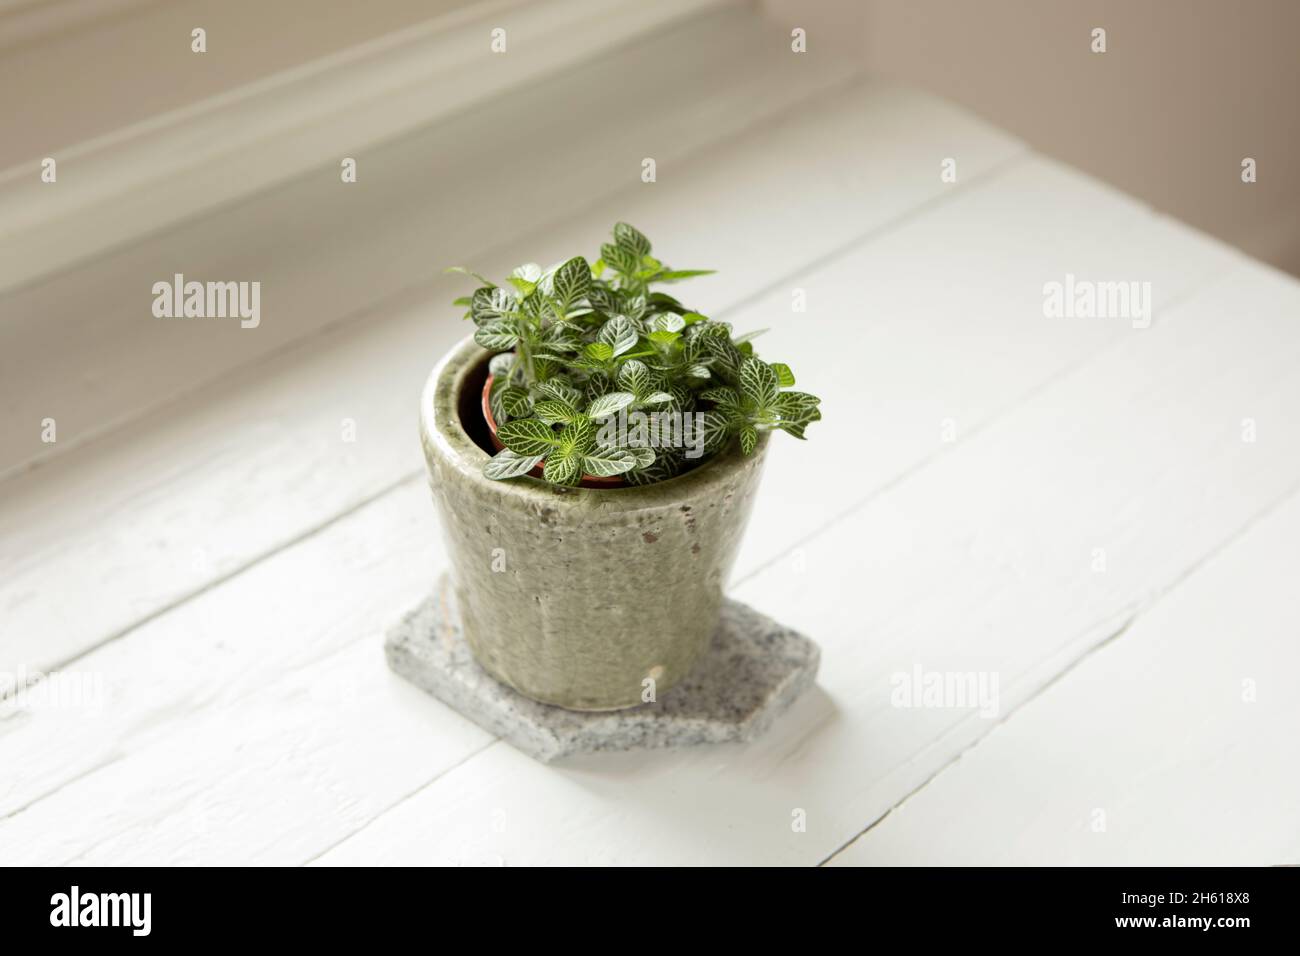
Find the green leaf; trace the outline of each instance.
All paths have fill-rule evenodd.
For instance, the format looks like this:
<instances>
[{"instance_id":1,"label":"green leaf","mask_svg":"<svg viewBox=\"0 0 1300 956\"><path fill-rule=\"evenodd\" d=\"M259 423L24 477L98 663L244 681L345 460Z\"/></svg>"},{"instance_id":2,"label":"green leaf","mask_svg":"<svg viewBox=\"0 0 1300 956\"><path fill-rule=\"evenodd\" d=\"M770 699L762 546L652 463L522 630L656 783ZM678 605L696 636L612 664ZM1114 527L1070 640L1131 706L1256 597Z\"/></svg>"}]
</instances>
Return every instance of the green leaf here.
<instances>
[{"instance_id":1,"label":"green leaf","mask_svg":"<svg viewBox=\"0 0 1300 956\"><path fill-rule=\"evenodd\" d=\"M717 270L672 270L661 272L655 276L655 281L666 282L675 282L699 276L714 274Z\"/></svg>"},{"instance_id":2,"label":"green leaf","mask_svg":"<svg viewBox=\"0 0 1300 956\"><path fill-rule=\"evenodd\" d=\"M484 324L477 329L474 336L475 342L486 349L497 351L501 351L513 348L519 341L518 329L512 321L502 320Z\"/></svg>"},{"instance_id":3,"label":"green leaf","mask_svg":"<svg viewBox=\"0 0 1300 956\"><path fill-rule=\"evenodd\" d=\"M659 330L650 333L647 337L656 347L666 347L677 341L681 336L679 332Z\"/></svg>"},{"instance_id":4,"label":"green leaf","mask_svg":"<svg viewBox=\"0 0 1300 956\"><path fill-rule=\"evenodd\" d=\"M651 251L651 244L647 237L639 231L627 223L620 222L615 224L613 231L616 246L627 251L640 258L648 255Z\"/></svg>"},{"instance_id":5,"label":"green leaf","mask_svg":"<svg viewBox=\"0 0 1300 956\"><path fill-rule=\"evenodd\" d=\"M789 388L796 384L795 378L789 366L784 363L771 363L771 367L777 374L780 387L785 388Z\"/></svg>"},{"instance_id":6,"label":"green leaf","mask_svg":"<svg viewBox=\"0 0 1300 956\"><path fill-rule=\"evenodd\" d=\"M638 360L627 360L620 370L617 377L617 383L620 389L630 392L639 400L651 389L651 378L650 371L644 363Z\"/></svg>"},{"instance_id":7,"label":"green leaf","mask_svg":"<svg viewBox=\"0 0 1300 956\"><path fill-rule=\"evenodd\" d=\"M605 323L598 334L598 341L607 344L611 347L613 357L631 350L637 344L638 334L629 319L623 316L615 316Z\"/></svg>"},{"instance_id":8,"label":"green leaf","mask_svg":"<svg viewBox=\"0 0 1300 956\"><path fill-rule=\"evenodd\" d=\"M616 449L603 449L585 454L582 460L582 469L587 474L598 477L608 477L626 472L637 466L638 458L630 450Z\"/></svg>"},{"instance_id":9,"label":"green leaf","mask_svg":"<svg viewBox=\"0 0 1300 956\"><path fill-rule=\"evenodd\" d=\"M601 396L592 402L585 413L592 419L604 418L616 413L630 405L635 399L635 395L629 392L613 392Z\"/></svg>"},{"instance_id":10,"label":"green leaf","mask_svg":"<svg viewBox=\"0 0 1300 956\"><path fill-rule=\"evenodd\" d=\"M699 394L700 398L727 408L739 408L741 404L741 397L734 389L723 387L703 390Z\"/></svg>"},{"instance_id":11,"label":"green leaf","mask_svg":"<svg viewBox=\"0 0 1300 956\"><path fill-rule=\"evenodd\" d=\"M566 424L572 421L578 414L575 408L570 404L564 401L552 399L539 402L534 406L533 411L537 418L547 424Z\"/></svg>"},{"instance_id":12,"label":"green leaf","mask_svg":"<svg viewBox=\"0 0 1300 956\"><path fill-rule=\"evenodd\" d=\"M583 456L579 455L565 456L558 454L553 454L545 460L543 477L552 484L571 486L577 485L581 479Z\"/></svg>"},{"instance_id":13,"label":"green leaf","mask_svg":"<svg viewBox=\"0 0 1300 956\"><path fill-rule=\"evenodd\" d=\"M697 427L702 428L703 442L706 451L715 452L721 449L731 437L735 427L735 421L721 412L715 410L702 413L701 422Z\"/></svg>"},{"instance_id":14,"label":"green leaf","mask_svg":"<svg viewBox=\"0 0 1300 956\"><path fill-rule=\"evenodd\" d=\"M536 419L517 419L499 426L497 433L499 440L511 450L522 456L536 456L548 454L558 443L558 439L551 427Z\"/></svg>"},{"instance_id":15,"label":"green leaf","mask_svg":"<svg viewBox=\"0 0 1300 956\"><path fill-rule=\"evenodd\" d=\"M484 464L483 473L487 478L495 480L503 480L526 474L542 461L542 456L520 456L508 448L502 450Z\"/></svg>"},{"instance_id":16,"label":"green leaf","mask_svg":"<svg viewBox=\"0 0 1300 956\"><path fill-rule=\"evenodd\" d=\"M670 312L655 316L651 321L651 329L656 332L679 332L686 327L686 321L679 315Z\"/></svg>"},{"instance_id":17,"label":"green leaf","mask_svg":"<svg viewBox=\"0 0 1300 956\"><path fill-rule=\"evenodd\" d=\"M601 257L604 262L622 276L627 278L634 277L641 268L641 256L629 250L614 244L608 244L601 245Z\"/></svg>"},{"instance_id":18,"label":"green leaf","mask_svg":"<svg viewBox=\"0 0 1300 956\"><path fill-rule=\"evenodd\" d=\"M596 427L592 419L583 415L576 417L563 428L559 436L559 446L566 455L575 452L584 453L596 447Z\"/></svg>"},{"instance_id":19,"label":"green leaf","mask_svg":"<svg viewBox=\"0 0 1300 956\"><path fill-rule=\"evenodd\" d=\"M739 370L738 383L742 393L760 409L767 409L773 404L779 391L779 382L777 373L769 366L757 358L749 358L744 361Z\"/></svg>"},{"instance_id":20,"label":"green leaf","mask_svg":"<svg viewBox=\"0 0 1300 956\"><path fill-rule=\"evenodd\" d=\"M683 465L682 459L668 450L662 450L660 454L652 464L642 468L635 469L625 474L625 480L631 485L645 485L671 479L681 472Z\"/></svg>"},{"instance_id":21,"label":"green leaf","mask_svg":"<svg viewBox=\"0 0 1300 956\"><path fill-rule=\"evenodd\" d=\"M614 350L612 345L606 342L600 341L587 344L584 349L585 354L590 358L599 362L607 361L614 357Z\"/></svg>"},{"instance_id":22,"label":"green leaf","mask_svg":"<svg viewBox=\"0 0 1300 956\"><path fill-rule=\"evenodd\" d=\"M513 316L517 307L517 300L508 290L496 286L477 289L471 297L471 318L479 325Z\"/></svg>"},{"instance_id":23,"label":"green leaf","mask_svg":"<svg viewBox=\"0 0 1300 956\"><path fill-rule=\"evenodd\" d=\"M511 278L517 278L532 285L536 285L540 280L542 275L542 271L539 265L535 263L528 263L518 267L512 271Z\"/></svg>"},{"instance_id":24,"label":"green leaf","mask_svg":"<svg viewBox=\"0 0 1300 956\"><path fill-rule=\"evenodd\" d=\"M511 418L518 418L525 417L532 411L532 403L528 393L525 389L517 386L511 386L504 390L500 398L502 407Z\"/></svg>"},{"instance_id":25,"label":"green leaf","mask_svg":"<svg viewBox=\"0 0 1300 956\"><path fill-rule=\"evenodd\" d=\"M758 433L752 424L746 424L740 429L739 436L740 444L743 454L747 456L753 453L758 441Z\"/></svg>"},{"instance_id":26,"label":"green leaf","mask_svg":"<svg viewBox=\"0 0 1300 956\"><path fill-rule=\"evenodd\" d=\"M608 315L621 314L622 310L621 300L615 290L595 285L588 294L588 301L593 308Z\"/></svg>"},{"instance_id":27,"label":"green leaf","mask_svg":"<svg viewBox=\"0 0 1300 956\"><path fill-rule=\"evenodd\" d=\"M565 311L574 302L586 296L591 287L591 271L588 262L580 255L565 262L555 272L552 285L552 294Z\"/></svg>"},{"instance_id":28,"label":"green leaf","mask_svg":"<svg viewBox=\"0 0 1300 956\"><path fill-rule=\"evenodd\" d=\"M651 466L656 460L656 455L653 448L646 446L636 446L626 449L636 458L637 468L646 468Z\"/></svg>"},{"instance_id":29,"label":"green leaf","mask_svg":"<svg viewBox=\"0 0 1300 956\"><path fill-rule=\"evenodd\" d=\"M582 402L582 395L579 390L566 383L556 380L551 380L540 384L537 391L546 398L567 404L576 407Z\"/></svg>"},{"instance_id":30,"label":"green leaf","mask_svg":"<svg viewBox=\"0 0 1300 956\"><path fill-rule=\"evenodd\" d=\"M807 423L798 423L784 422L777 426L797 438L802 440L806 438L804 432Z\"/></svg>"},{"instance_id":31,"label":"green leaf","mask_svg":"<svg viewBox=\"0 0 1300 956\"><path fill-rule=\"evenodd\" d=\"M820 401L816 396L802 392L781 392L770 406L770 410L775 411L784 419L808 421L812 413L817 412Z\"/></svg>"},{"instance_id":32,"label":"green leaf","mask_svg":"<svg viewBox=\"0 0 1300 956\"><path fill-rule=\"evenodd\" d=\"M682 317L687 326L708 321L707 317L697 312L686 312Z\"/></svg>"}]
</instances>

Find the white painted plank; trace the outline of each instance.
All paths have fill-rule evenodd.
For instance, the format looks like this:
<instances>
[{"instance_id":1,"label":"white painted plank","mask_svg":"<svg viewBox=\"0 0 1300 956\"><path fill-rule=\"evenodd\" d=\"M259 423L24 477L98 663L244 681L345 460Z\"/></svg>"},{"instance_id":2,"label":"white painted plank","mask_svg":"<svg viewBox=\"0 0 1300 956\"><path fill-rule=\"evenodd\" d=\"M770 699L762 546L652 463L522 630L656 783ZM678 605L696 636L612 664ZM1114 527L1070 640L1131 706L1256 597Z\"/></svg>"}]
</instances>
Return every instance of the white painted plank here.
<instances>
[{"instance_id":1,"label":"white painted plank","mask_svg":"<svg viewBox=\"0 0 1300 956\"><path fill-rule=\"evenodd\" d=\"M1300 436L1286 425L1300 398L1300 342L1294 322L1300 283L1249 264L1144 332L1137 332L814 539L799 560L786 560L745 582L735 595L813 635L823 644L822 697L809 700L754 748L593 760L560 769L537 767L499 743L462 765L321 858L321 863L466 861L502 858L509 863L814 863L825 858L944 767L993 724L968 710L894 708L890 676L913 669L998 672L1001 708L1013 709L1071 661L1102 641L1300 483ZM502 833L485 827L466 808L500 808L511 824ZM1256 417L1269 441L1243 444L1239 420ZM1090 569L1095 547L1108 550L1106 574ZM807 832L792 831L793 812L806 812Z\"/></svg>"},{"instance_id":2,"label":"white painted plank","mask_svg":"<svg viewBox=\"0 0 1300 956\"><path fill-rule=\"evenodd\" d=\"M7 864L140 859L161 863L300 863L347 835L432 777L489 743L493 738L386 671L381 644L382 628L429 589L436 573L436 528L423 481L412 481L363 510L143 628L127 640L109 644L48 685L100 689L85 707L66 693L18 701L0 712L0 858Z\"/></svg>"},{"instance_id":3,"label":"white painted plank","mask_svg":"<svg viewBox=\"0 0 1300 956\"><path fill-rule=\"evenodd\" d=\"M95 443L63 454L49 465L11 478L0 488L0 607L3 611L0 669L49 666L115 635L420 470L414 411L426 372L464 328L446 303L462 286L446 278L389 303L371 320L330 331L304 348L227 375ZM767 283L806 271L809 264L955 187L939 184L933 157L958 145L970 177L1014 156L1019 147L966 116L917 93L858 85L679 165L661 165L659 183L635 186L611 200L474 263L501 274L520 261L556 259L575 248L591 248L619 217L642 223L675 264L717 266L722 274L701 280L693 298L716 313L734 307ZM1149 217L1099 188L1094 200L1136 226ZM356 421L357 442L342 442L342 419ZM801 183L800 188L775 189L773 183ZM304 262L313 276L326 266Z\"/></svg>"},{"instance_id":4,"label":"white painted plank","mask_svg":"<svg viewBox=\"0 0 1300 956\"><path fill-rule=\"evenodd\" d=\"M187 659L202 663L212 652L211 647L193 646L194 620L209 620L210 640L248 628L251 636L231 650L225 671L195 673L165 690L123 692L121 699L133 702L120 713L89 726L76 726L62 712L44 713L0 741L0 759L5 765L41 768L5 795L8 809L35 803L0 827L0 844L7 842L29 860L65 860L84 854L94 862L198 861L197 850L179 842L189 829L183 822L198 812L191 800L173 804L149 789L160 776L180 773L197 792L204 778L221 796L217 803L202 804L204 815L245 819L250 823L236 832L222 831L223 859L290 860L286 846L310 856L309 849L323 850L340 837L335 823L313 823L293 813L296 800L309 798L300 794L270 808L260 807L256 789L240 767L278 767L288 761L276 786L296 793L294 779L307 771L313 756L284 743L273 728L259 733L255 742L235 752L225 748L217 732L193 729L214 727L214 684L220 685L223 673L256 673L244 698L262 714L286 711L278 720L290 727L299 726L292 698L276 687L279 675L302 665L294 655L315 655L318 649L314 631L328 621L329 645L348 632L366 632L344 598L322 601L321 595L362 595L368 603L360 611L388 600L396 610L418 597L425 578L411 579L406 571L393 577L391 568L423 565L411 550L426 547L430 509L424 499L405 488L358 514L345 542L336 540L345 522L202 595L80 662L77 667L90 667L103 674L107 685L131 684L133 670L146 660L151 674L176 674L177 666L156 662L160 647L186 648ZM897 274L898 285L880 298L902 310L889 338L901 355L926 355L937 379L925 379L927 363L917 364L911 389L937 388L957 362L970 356L970 343L958 334L948 338L922 321L935 303L907 294L913 278L903 265L914 256L915 243L943 250L937 238L954 233L960 223L980 218L985 208L1020 209L1026 226L1054 209L1049 195L1057 195L1062 214L1080 200L1071 190L1083 190L1092 209L1107 208L1107 193L1084 185L1047 164L1034 164L1035 169L987 185L988 197L973 192L942 205L844 259L807 276L809 288L818 288L822 271L854 278L870 263L878 263L882 277ZM797 792L830 801L840 784L854 784L853 772L838 758L817 769L798 758L805 748L825 745L825 736L813 734L823 724L836 728L834 704L820 693L810 698L766 739L750 750L725 749L697 754L640 756L602 760L578 774L583 781L594 774L606 796L626 787L648 787L647 780L661 781L644 810L684 808L701 786L721 786L740 800L738 790L756 774L773 781L783 799ZM922 587L934 588L934 567L896 562L899 537L881 532L899 528L893 504L870 509L877 525L864 528L858 517L823 536L834 550L822 551L817 540L805 547L804 562L809 570L820 568L813 590L807 577L791 582L788 563L764 573L741 590L740 595L774 613L806 626L829 650L860 645L847 609L836 603L858 587L853 563L844 561L844 543L862 535L872 543L880 586L896 616L906 614ZM500 809L511 826L532 830L531 814L541 814L536 827L548 820L581 830L581 817L560 821L553 817L555 806L544 800L529 810L495 792L486 795L472 788L465 804L444 788L438 790L449 806L473 806L479 809L465 815L425 810L446 829L429 836L457 840L454 846L417 841L414 845L430 859L455 859L471 863L484 853L489 863L503 848L470 839L485 825L495 840L502 815L489 812ZM1101 234L1113 238L1110 246L1071 232L1059 241L1076 243L1074 261L1102 268L1111 260L1090 258L1089 248L1122 249L1113 240L1116 235L1129 234L1130 256L1148 247L1166 248L1168 259L1156 273L1178 278L1170 263L1205 269L1221 260L1196 258L1197 242L1180 243L1178 231L1120 204L1112 208L1113 218L1102 217ZM727 859L737 852L732 840L752 840L751 856L759 860L787 854L789 859L809 861L813 850L821 852L823 842L810 843L804 834L786 841L790 809L811 804L806 801L782 806L755 807L740 825L731 819L724 824L725 833L700 842L699 849ZM952 275L995 273L1025 256L1044 240L1028 228L1007 230L1005 244L975 243L948 246L931 265ZM479 743L471 740L459 751L446 753L437 771L422 763L413 768L389 767L376 776L382 780L333 778L332 789L349 807L356 798L353 788L371 788L373 800L364 805L370 810L384 798L396 801L468 755ZM1059 371L1062 358L1078 357L1110 341L1105 334L1056 325L1057 334L1081 334L1076 350L1066 350L1050 336L1022 354L1017 367L1022 377L1009 395ZM532 781L531 773L547 773L518 763L522 758L497 745L472 762L476 779L500 779L503 790L509 790L508 777L518 773L545 791L545 781ZM324 719L314 708L309 717L324 738L364 749L371 728L344 710ZM959 417L995 406L1009 369L990 359L985 377L971 381ZM286 623L298 622L294 636L281 650L284 656L267 669L257 663L270 637L256 616L271 595L279 604L279 618L272 622L274 635ZM659 846L665 860L682 848L628 808L615 812L607 806L584 803L584 809L600 820L635 819L639 834ZM966 322L973 312L995 329L1008 288L996 284L987 291L988 303L965 296L966 311L940 311L950 323ZM895 457L895 472L904 472L912 465L913 444L894 438L870 449L871 454ZM796 481L801 488L807 472L773 470L764 489L791 503L799 498L781 482ZM130 794L130 799L97 812L94 794L102 793L106 773L111 775L112 787ZM299 552L351 555L360 552L359 567L334 568L332 560L299 558ZM1047 197L1032 191L1035 203L1017 205L1015 195L1040 176ZM873 374L884 374L885 351L867 352L876 356L860 382L871 383ZM785 546L806 532L806 514L788 522ZM853 685L853 676L828 671L823 680L831 686ZM798 760L802 783L784 779L785 765ZM607 843L610 860L629 851L621 838ZM400 848L373 849L372 859L402 858ZM838 315L837 311L811 312L809 322L831 323ZM48 834L53 820L76 820L62 824L60 840L52 844ZM945 567L960 567L961 556L939 549ZM439 730L421 727L407 746L423 747L421 733L438 736ZM209 745L187 749L177 742L196 734ZM845 829L865 825L865 820L851 814L839 824ZM846 408L863 405L862 394L844 393ZM748 542L744 567L752 569L759 562ZM574 845L571 851L605 857L606 851ZM122 755L110 768L95 770L103 758ZM357 689L366 699L383 692L369 685ZM881 499L891 503L918 477ZM855 499L843 492L836 499L849 508ZM454 720L441 706L429 701L425 706ZM826 616L819 619L799 618L813 609ZM865 764L857 772L878 772L882 766ZM560 770L553 780L572 780L570 772ZM518 848L512 846L506 860L520 859ZM388 507L388 498L401 496L400 506ZM523 859L537 852L535 846L524 847ZM790 445L784 458L796 459L795 446ZM384 676L374 672L365 680L382 682ZM955 455L962 450L960 445L943 447ZM673 817L665 812L663 826L672 826ZM735 315L738 320L749 317L748 307ZM482 808L487 808L491 822L483 824ZM378 656L378 640L371 638L372 653ZM809 357L808 370L815 374L817 364ZM731 765L739 766L738 776L725 771ZM710 807L706 813L722 813L723 806ZM929 510L925 501L918 509L923 517ZM353 537L362 535L367 543L359 546ZM805 455L816 445L798 446ZM772 815L778 811L782 822L774 825ZM891 565L901 577L889 579ZM883 528L878 525L882 514L889 520ZM347 822L355 825L360 818L348 815ZM987 435L975 435L974 441L987 441ZM452 771L447 780L455 779L462 771ZM57 790L48 800L40 796ZM682 786L673 781L681 774Z\"/></svg>"},{"instance_id":5,"label":"white painted plank","mask_svg":"<svg viewBox=\"0 0 1300 956\"><path fill-rule=\"evenodd\" d=\"M1118 638L1089 656L1036 699L1028 702L961 758L832 860L831 865L1098 865L1251 866L1300 863L1300 640L1300 606L1293 589L1300 576L1300 497L1293 497L1163 597ZM1278 435L1264 432L1259 441L1276 442Z\"/></svg>"}]
</instances>

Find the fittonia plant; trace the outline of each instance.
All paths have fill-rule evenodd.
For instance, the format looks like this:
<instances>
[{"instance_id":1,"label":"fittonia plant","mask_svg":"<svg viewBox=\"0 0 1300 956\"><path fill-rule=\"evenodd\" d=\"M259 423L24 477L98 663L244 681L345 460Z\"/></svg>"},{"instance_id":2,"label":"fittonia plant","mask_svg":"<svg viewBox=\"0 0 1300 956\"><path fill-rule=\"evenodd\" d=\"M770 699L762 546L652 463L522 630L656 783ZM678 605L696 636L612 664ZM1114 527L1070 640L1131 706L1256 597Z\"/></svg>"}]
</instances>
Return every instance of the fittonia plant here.
<instances>
[{"instance_id":1,"label":"fittonia plant","mask_svg":"<svg viewBox=\"0 0 1300 956\"><path fill-rule=\"evenodd\" d=\"M802 439L807 425L821 418L818 397L789 389L796 381L788 365L761 361L754 353L751 334L733 337L730 324L708 318L651 286L708 274L712 270L673 270L651 255L651 242L632 226L619 222L594 265L579 255L544 271L537 264L522 265L500 286L462 267L451 270L472 276L484 284L470 296L456 301L477 326L475 341L497 354L491 360L490 408L503 449L485 464L484 475L497 480L518 477L543 464L543 478L556 485L577 485L583 476L620 476L633 485L670 479L737 442L745 455L753 453L761 432L780 429Z\"/></svg>"}]
</instances>

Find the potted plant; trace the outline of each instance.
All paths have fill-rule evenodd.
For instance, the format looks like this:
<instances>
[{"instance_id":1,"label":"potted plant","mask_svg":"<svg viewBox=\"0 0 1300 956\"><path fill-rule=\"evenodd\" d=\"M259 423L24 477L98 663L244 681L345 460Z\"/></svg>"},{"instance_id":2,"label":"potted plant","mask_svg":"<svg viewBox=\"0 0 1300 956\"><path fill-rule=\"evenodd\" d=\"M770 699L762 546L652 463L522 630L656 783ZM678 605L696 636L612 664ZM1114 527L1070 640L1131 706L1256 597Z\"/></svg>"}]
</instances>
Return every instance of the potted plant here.
<instances>
[{"instance_id":1,"label":"potted plant","mask_svg":"<svg viewBox=\"0 0 1300 956\"><path fill-rule=\"evenodd\" d=\"M577 710L614 710L650 700L688 674L718 622L723 590L752 505L769 432L778 429L803 439L806 425L820 418L817 397L794 390L790 368L758 359L748 336L734 337L729 324L708 318L654 287L706 273L673 270L652 256L648 238L620 222L595 264L576 256L545 271L533 263L518 267L502 286L459 267L482 284L461 300L477 329L434 369L422 397L421 432L431 485L446 537L463 633L476 660L493 676L533 699Z\"/></svg>"}]
</instances>

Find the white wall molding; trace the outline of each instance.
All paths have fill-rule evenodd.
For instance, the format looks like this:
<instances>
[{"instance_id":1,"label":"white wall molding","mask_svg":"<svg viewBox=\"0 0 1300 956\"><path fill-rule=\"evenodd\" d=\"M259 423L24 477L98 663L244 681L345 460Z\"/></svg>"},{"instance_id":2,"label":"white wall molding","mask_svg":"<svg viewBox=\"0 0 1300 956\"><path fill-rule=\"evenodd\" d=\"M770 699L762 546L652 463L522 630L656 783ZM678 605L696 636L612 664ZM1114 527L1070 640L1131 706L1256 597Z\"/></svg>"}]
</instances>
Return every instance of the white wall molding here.
<instances>
[{"instance_id":1,"label":"white wall molding","mask_svg":"<svg viewBox=\"0 0 1300 956\"><path fill-rule=\"evenodd\" d=\"M359 152L368 147L462 111L714 5L721 0L664 0L648 5L633 0L549 0L527 4L506 0L453 13L81 144L59 154L57 185L40 180L40 156L0 174L0 294L137 238ZM507 30L507 53L490 50L491 30L499 25Z\"/></svg>"}]
</instances>

